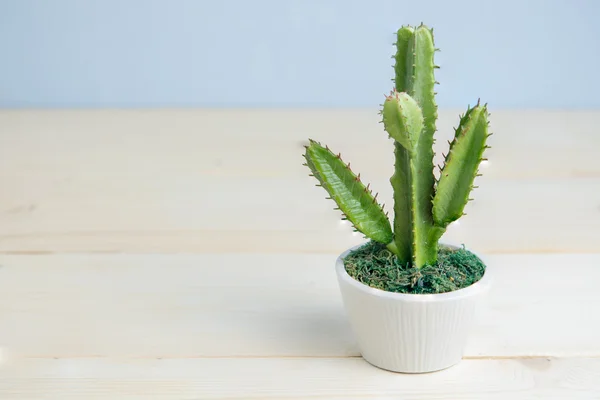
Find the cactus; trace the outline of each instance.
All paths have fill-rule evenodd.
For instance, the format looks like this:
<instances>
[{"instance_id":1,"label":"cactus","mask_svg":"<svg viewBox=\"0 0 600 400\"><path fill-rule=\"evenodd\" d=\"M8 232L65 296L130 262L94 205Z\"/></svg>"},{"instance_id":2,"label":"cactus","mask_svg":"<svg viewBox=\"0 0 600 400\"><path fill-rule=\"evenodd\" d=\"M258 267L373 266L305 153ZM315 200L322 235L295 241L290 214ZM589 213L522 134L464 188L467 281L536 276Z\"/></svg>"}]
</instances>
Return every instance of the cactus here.
<instances>
[{"instance_id":1,"label":"cactus","mask_svg":"<svg viewBox=\"0 0 600 400\"><path fill-rule=\"evenodd\" d=\"M393 231L383 208L369 190L341 159L325 147L312 140L305 150L306 164L348 220L369 239L384 244L405 265L412 265L418 268L436 263L438 254L438 242L449 224L462 216L471 191L485 149L488 136L488 116L487 107L479 102L473 107L467 109L456 129L437 182L434 175L433 156L434 135L436 131L437 110L434 88L435 83L434 72L437 67L434 62L435 49L432 30L422 24L417 27L404 26L397 31L395 62L395 87L385 99L381 112L384 129L393 140L395 157L394 172L390 180L394 195L394 214Z\"/></svg>"}]
</instances>

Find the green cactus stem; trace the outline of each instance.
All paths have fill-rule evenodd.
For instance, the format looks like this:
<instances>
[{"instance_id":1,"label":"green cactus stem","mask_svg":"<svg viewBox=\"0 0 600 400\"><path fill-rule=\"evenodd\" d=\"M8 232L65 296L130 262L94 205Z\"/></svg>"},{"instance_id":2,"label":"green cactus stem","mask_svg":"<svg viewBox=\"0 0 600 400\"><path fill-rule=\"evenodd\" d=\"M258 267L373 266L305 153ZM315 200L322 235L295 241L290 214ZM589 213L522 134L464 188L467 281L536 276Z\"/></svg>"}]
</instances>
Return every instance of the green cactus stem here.
<instances>
[{"instance_id":1,"label":"green cactus stem","mask_svg":"<svg viewBox=\"0 0 600 400\"><path fill-rule=\"evenodd\" d=\"M436 192L433 202L433 215L436 226L446 228L448 224L462 217L464 208L469 199L469 195L473 188L473 183L478 171L486 145L488 135L488 116L487 107L478 103L475 107L469 108L461 119L448 153L437 185Z\"/></svg>"},{"instance_id":2,"label":"green cactus stem","mask_svg":"<svg viewBox=\"0 0 600 400\"><path fill-rule=\"evenodd\" d=\"M394 191L394 240L400 254L400 258L403 263L413 262L417 267L435 263L438 251L436 237L439 233L433 222L431 204L434 194L433 153L434 133L436 129L437 109L434 90L435 81L434 74L435 65L434 60L435 47L431 30L423 25L416 28L404 27L398 30L397 35L395 62L395 88L397 92L404 92L414 99L420 108L423 121L423 127L411 152L403 146L401 142L395 141L395 171L390 181ZM384 122L386 118L386 109L384 105Z\"/></svg>"},{"instance_id":3,"label":"green cactus stem","mask_svg":"<svg viewBox=\"0 0 600 400\"><path fill-rule=\"evenodd\" d=\"M358 176L351 171L348 165L343 162L340 155L336 155L327 148L310 139L310 145L306 147L305 157L307 166L311 169L313 175L336 203L346 219L354 225L355 229L374 241L390 246L390 250L395 251L393 244L393 234L390 223L382 207L377 203L376 198L367 187L365 187Z\"/></svg>"}]
</instances>

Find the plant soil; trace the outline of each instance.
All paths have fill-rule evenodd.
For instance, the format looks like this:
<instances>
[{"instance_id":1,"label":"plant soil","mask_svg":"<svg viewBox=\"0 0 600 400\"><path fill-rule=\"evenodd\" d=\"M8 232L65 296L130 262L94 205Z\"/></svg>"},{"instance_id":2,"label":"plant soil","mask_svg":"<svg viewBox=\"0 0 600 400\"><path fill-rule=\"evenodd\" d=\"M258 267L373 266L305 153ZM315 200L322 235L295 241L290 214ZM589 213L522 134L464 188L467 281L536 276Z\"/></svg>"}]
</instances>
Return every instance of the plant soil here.
<instances>
[{"instance_id":1,"label":"plant soil","mask_svg":"<svg viewBox=\"0 0 600 400\"><path fill-rule=\"evenodd\" d=\"M349 275L358 281L371 287L391 292L411 294L430 294L450 292L467 287L480 280L484 273L486 266L477 256L464 248L454 249L440 244L438 254L438 260L436 265L428 265L421 268L417 268L410 265L402 265L394 254L383 245L373 241L366 244L350 252L344 259L345 268Z\"/></svg>"}]
</instances>

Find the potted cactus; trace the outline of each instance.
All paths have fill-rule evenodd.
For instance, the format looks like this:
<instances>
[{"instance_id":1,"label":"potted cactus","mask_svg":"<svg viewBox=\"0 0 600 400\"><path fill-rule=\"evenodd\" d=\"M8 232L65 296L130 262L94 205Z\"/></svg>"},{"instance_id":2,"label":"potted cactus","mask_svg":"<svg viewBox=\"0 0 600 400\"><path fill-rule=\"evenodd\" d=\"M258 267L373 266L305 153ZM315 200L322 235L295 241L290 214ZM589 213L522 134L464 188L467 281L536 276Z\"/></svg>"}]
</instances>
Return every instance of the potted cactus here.
<instances>
[{"instance_id":1,"label":"potted cactus","mask_svg":"<svg viewBox=\"0 0 600 400\"><path fill-rule=\"evenodd\" d=\"M422 24L417 27L406 26L397 31L395 62L395 88L387 95L381 110L383 126L393 141L395 158L394 171L390 181L393 189L394 205L393 229L386 213L370 190L340 157L328 148L311 139L304 156L312 174L337 204L346 219L369 240L364 244L344 251L336 260L336 270L344 304L363 358L375 366L392 371L414 373L441 370L458 363L461 359L475 311L488 285L489 275L481 258L464 247L452 246L438 242L448 225L461 217L468 201L489 136L487 106L479 102L462 115L437 178L434 172L433 149L437 115L434 89L435 51L432 30Z\"/></svg>"}]
</instances>

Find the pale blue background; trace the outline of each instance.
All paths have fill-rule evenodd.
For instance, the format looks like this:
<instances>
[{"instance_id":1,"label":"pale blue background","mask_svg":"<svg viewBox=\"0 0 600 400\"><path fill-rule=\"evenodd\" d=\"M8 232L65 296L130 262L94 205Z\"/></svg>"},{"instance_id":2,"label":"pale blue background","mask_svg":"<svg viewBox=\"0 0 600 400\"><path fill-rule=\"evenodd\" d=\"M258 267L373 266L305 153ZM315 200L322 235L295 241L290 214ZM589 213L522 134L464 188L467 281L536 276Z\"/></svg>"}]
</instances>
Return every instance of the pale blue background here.
<instances>
[{"instance_id":1,"label":"pale blue background","mask_svg":"<svg viewBox=\"0 0 600 400\"><path fill-rule=\"evenodd\" d=\"M600 0L594 0L441 0L437 1L325 0L170 0L0 0L0 107L175 107L179 106L232 107L376 107L391 87L393 32L402 24L423 22L435 28L437 44L442 50L436 59L442 68L436 76L440 82L438 99L441 106L461 108L480 97L492 107L600 108Z\"/></svg>"}]
</instances>

